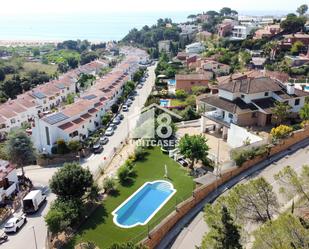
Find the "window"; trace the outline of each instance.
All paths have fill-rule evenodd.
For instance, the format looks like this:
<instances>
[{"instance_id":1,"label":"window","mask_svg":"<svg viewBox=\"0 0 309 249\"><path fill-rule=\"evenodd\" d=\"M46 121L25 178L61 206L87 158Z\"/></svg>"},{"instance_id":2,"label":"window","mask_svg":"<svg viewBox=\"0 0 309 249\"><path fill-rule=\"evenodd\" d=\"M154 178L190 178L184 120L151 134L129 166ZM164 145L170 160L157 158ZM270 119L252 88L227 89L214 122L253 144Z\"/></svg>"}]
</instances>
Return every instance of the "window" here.
<instances>
[{"instance_id":1,"label":"window","mask_svg":"<svg viewBox=\"0 0 309 249\"><path fill-rule=\"evenodd\" d=\"M257 117L257 113L255 112L252 113L252 118L256 118Z\"/></svg>"},{"instance_id":2,"label":"window","mask_svg":"<svg viewBox=\"0 0 309 249\"><path fill-rule=\"evenodd\" d=\"M296 106L300 104L300 99L295 99L295 104L294 105Z\"/></svg>"},{"instance_id":3,"label":"window","mask_svg":"<svg viewBox=\"0 0 309 249\"><path fill-rule=\"evenodd\" d=\"M12 124L16 123L16 120L14 119L9 120L11 121L11 125Z\"/></svg>"},{"instance_id":4,"label":"window","mask_svg":"<svg viewBox=\"0 0 309 249\"><path fill-rule=\"evenodd\" d=\"M233 118L233 114L229 113L228 116L231 120Z\"/></svg>"},{"instance_id":5,"label":"window","mask_svg":"<svg viewBox=\"0 0 309 249\"><path fill-rule=\"evenodd\" d=\"M49 132L49 128L47 127L45 127L46 137L47 145L50 145L50 139Z\"/></svg>"},{"instance_id":6,"label":"window","mask_svg":"<svg viewBox=\"0 0 309 249\"><path fill-rule=\"evenodd\" d=\"M245 98L245 97L242 93L241 98Z\"/></svg>"},{"instance_id":7,"label":"window","mask_svg":"<svg viewBox=\"0 0 309 249\"><path fill-rule=\"evenodd\" d=\"M265 96L269 96L269 92L265 92L264 95Z\"/></svg>"}]
</instances>

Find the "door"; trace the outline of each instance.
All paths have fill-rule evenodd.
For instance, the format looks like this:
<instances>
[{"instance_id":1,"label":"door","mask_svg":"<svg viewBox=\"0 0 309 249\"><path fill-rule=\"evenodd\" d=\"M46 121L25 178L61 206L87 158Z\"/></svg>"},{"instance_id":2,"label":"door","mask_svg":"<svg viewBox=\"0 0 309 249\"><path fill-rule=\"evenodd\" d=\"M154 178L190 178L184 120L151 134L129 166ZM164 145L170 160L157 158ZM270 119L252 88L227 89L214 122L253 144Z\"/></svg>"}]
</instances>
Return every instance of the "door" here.
<instances>
[{"instance_id":1,"label":"door","mask_svg":"<svg viewBox=\"0 0 309 249\"><path fill-rule=\"evenodd\" d=\"M271 124L272 114L267 114L266 117L266 125L270 125Z\"/></svg>"}]
</instances>

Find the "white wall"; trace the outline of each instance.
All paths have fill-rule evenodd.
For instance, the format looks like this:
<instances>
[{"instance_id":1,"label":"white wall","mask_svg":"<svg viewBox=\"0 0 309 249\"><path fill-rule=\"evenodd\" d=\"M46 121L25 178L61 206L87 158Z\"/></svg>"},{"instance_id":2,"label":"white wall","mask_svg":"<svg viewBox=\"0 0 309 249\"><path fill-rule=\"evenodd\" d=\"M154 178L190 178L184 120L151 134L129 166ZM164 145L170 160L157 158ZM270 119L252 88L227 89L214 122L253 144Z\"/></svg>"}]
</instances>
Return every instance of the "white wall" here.
<instances>
[{"instance_id":1,"label":"white wall","mask_svg":"<svg viewBox=\"0 0 309 249\"><path fill-rule=\"evenodd\" d=\"M237 94L234 94L230 92L223 90L220 89L218 94L220 98L221 97L232 101L233 100L236 98L237 98Z\"/></svg>"},{"instance_id":2,"label":"white wall","mask_svg":"<svg viewBox=\"0 0 309 249\"><path fill-rule=\"evenodd\" d=\"M250 140L250 144L253 143L263 140L262 138L256 135L249 132L244 128L241 127L234 124L231 124L229 129L228 130L228 134L227 141L228 145L232 148L235 148L243 146L245 141L248 139Z\"/></svg>"}]
</instances>

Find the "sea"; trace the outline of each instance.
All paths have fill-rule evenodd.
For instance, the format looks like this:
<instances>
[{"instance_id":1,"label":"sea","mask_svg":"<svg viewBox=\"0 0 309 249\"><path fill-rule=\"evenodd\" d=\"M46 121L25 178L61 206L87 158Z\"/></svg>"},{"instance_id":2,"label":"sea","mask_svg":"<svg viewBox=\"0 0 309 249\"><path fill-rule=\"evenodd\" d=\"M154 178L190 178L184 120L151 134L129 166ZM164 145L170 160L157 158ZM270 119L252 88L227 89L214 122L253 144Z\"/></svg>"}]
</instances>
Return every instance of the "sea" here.
<instances>
[{"instance_id":1,"label":"sea","mask_svg":"<svg viewBox=\"0 0 309 249\"><path fill-rule=\"evenodd\" d=\"M75 13L48 15L34 15L20 14L17 16L0 16L0 40L5 40L16 41L20 40L25 41L38 41L42 40L47 41L59 41L71 39L85 39L98 42L100 41L121 40L131 29L135 28L139 29L146 25L154 25L159 18L171 18L174 22L179 23L187 21L187 16L193 11L183 12L163 11L165 12L154 12L102 13L93 13L89 14ZM280 15L286 13L272 12L250 12L246 11L239 14L257 15L266 14L270 14Z\"/></svg>"}]
</instances>

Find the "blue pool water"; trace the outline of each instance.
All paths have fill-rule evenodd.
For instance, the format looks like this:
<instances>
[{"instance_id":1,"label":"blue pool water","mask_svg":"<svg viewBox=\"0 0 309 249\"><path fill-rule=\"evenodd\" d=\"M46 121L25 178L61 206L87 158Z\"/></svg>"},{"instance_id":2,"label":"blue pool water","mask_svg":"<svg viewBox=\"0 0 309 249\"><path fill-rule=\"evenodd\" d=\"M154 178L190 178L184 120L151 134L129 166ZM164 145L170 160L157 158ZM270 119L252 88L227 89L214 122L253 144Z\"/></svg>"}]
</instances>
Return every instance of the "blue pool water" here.
<instances>
[{"instance_id":1,"label":"blue pool water","mask_svg":"<svg viewBox=\"0 0 309 249\"><path fill-rule=\"evenodd\" d=\"M176 191L171 183L164 181L157 181L153 182L147 182L140 188L128 199L115 210L113 211L114 219L114 223L121 227L127 228L132 227L139 225L145 225L159 210L172 196Z\"/></svg>"},{"instance_id":2,"label":"blue pool water","mask_svg":"<svg viewBox=\"0 0 309 249\"><path fill-rule=\"evenodd\" d=\"M169 100L163 99L161 99L160 102L160 106L164 107L168 107L169 105Z\"/></svg>"},{"instance_id":3,"label":"blue pool water","mask_svg":"<svg viewBox=\"0 0 309 249\"><path fill-rule=\"evenodd\" d=\"M174 79L169 79L168 81L168 85L176 85L176 80Z\"/></svg>"},{"instance_id":4,"label":"blue pool water","mask_svg":"<svg viewBox=\"0 0 309 249\"><path fill-rule=\"evenodd\" d=\"M305 86L304 89L304 90L309 91L309 86Z\"/></svg>"}]
</instances>

